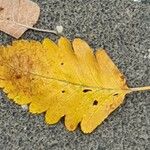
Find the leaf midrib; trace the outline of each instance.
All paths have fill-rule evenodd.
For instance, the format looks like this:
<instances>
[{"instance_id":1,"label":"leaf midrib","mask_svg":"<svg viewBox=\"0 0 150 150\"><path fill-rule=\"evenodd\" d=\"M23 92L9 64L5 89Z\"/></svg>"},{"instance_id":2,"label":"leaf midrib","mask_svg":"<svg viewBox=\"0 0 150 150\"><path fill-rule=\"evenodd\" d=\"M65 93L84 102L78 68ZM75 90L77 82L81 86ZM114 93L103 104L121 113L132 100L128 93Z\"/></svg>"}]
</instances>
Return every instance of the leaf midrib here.
<instances>
[{"instance_id":1,"label":"leaf midrib","mask_svg":"<svg viewBox=\"0 0 150 150\"><path fill-rule=\"evenodd\" d=\"M31 74L35 76L38 76L42 78L53 80L56 80L57 81L66 83L71 84L75 86L79 86L85 88L93 88L99 90L110 90L113 91L111 90L122 91L128 91L128 89L119 89L107 88L103 88L95 86L90 86L78 83L74 83L66 80L59 79L51 77L49 77L42 75L29 72L27 73Z\"/></svg>"},{"instance_id":2,"label":"leaf midrib","mask_svg":"<svg viewBox=\"0 0 150 150\"><path fill-rule=\"evenodd\" d=\"M103 88L95 86L90 86L78 83L75 83L65 80L55 78L42 75L31 72L25 72L23 73L29 74L40 77L45 79L54 80L56 81L65 83L80 87L84 88L88 88L97 89L99 91L105 91L103 90L112 91L131 91L128 89L121 89L107 88ZM12 66L7 64L6 65L6 66L14 70L15 71L17 70ZM21 68L20 71L21 72L22 72Z\"/></svg>"}]
</instances>

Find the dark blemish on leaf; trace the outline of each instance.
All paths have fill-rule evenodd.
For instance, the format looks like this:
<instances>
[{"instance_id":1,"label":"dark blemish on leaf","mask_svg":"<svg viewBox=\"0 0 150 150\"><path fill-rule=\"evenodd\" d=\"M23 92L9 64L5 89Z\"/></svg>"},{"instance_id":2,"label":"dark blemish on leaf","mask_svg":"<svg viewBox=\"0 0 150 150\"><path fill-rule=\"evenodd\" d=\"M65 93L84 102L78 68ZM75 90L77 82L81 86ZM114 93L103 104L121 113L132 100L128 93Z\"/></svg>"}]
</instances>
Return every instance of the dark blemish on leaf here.
<instances>
[{"instance_id":1,"label":"dark blemish on leaf","mask_svg":"<svg viewBox=\"0 0 150 150\"><path fill-rule=\"evenodd\" d=\"M83 92L85 93L93 90L89 89L84 89Z\"/></svg>"},{"instance_id":2,"label":"dark blemish on leaf","mask_svg":"<svg viewBox=\"0 0 150 150\"><path fill-rule=\"evenodd\" d=\"M113 104L111 104L110 107L110 109L113 109L111 110L115 109L115 105Z\"/></svg>"},{"instance_id":3,"label":"dark blemish on leaf","mask_svg":"<svg viewBox=\"0 0 150 150\"><path fill-rule=\"evenodd\" d=\"M62 65L64 65L63 61L61 64Z\"/></svg>"},{"instance_id":4,"label":"dark blemish on leaf","mask_svg":"<svg viewBox=\"0 0 150 150\"><path fill-rule=\"evenodd\" d=\"M118 93L117 93L112 96L118 96Z\"/></svg>"},{"instance_id":5,"label":"dark blemish on leaf","mask_svg":"<svg viewBox=\"0 0 150 150\"><path fill-rule=\"evenodd\" d=\"M0 7L0 11L4 10L4 8Z\"/></svg>"},{"instance_id":6,"label":"dark blemish on leaf","mask_svg":"<svg viewBox=\"0 0 150 150\"><path fill-rule=\"evenodd\" d=\"M21 77L21 75L16 75L16 77L15 75L16 79L20 79Z\"/></svg>"},{"instance_id":7,"label":"dark blemish on leaf","mask_svg":"<svg viewBox=\"0 0 150 150\"><path fill-rule=\"evenodd\" d=\"M70 125L70 128L73 132L74 126L73 125Z\"/></svg>"},{"instance_id":8,"label":"dark blemish on leaf","mask_svg":"<svg viewBox=\"0 0 150 150\"><path fill-rule=\"evenodd\" d=\"M96 100L94 100L93 105L97 105L98 103L98 101Z\"/></svg>"},{"instance_id":9,"label":"dark blemish on leaf","mask_svg":"<svg viewBox=\"0 0 150 150\"><path fill-rule=\"evenodd\" d=\"M121 76L120 76L123 81L125 78L123 75Z\"/></svg>"},{"instance_id":10,"label":"dark blemish on leaf","mask_svg":"<svg viewBox=\"0 0 150 150\"><path fill-rule=\"evenodd\" d=\"M65 93L65 90L62 90L62 93Z\"/></svg>"}]
</instances>

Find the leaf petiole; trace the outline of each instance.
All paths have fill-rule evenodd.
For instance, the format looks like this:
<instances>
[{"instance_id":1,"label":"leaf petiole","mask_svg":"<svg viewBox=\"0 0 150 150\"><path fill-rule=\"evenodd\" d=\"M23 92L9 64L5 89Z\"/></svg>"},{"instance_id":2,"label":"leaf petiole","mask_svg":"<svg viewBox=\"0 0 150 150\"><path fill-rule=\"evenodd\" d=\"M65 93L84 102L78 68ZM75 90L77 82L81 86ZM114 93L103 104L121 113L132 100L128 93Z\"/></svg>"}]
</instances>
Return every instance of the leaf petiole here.
<instances>
[{"instance_id":1,"label":"leaf petiole","mask_svg":"<svg viewBox=\"0 0 150 150\"><path fill-rule=\"evenodd\" d=\"M40 29L40 28L33 27L23 24L13 21L9 20L6 20L9 22L14 23L15 24L26 28L29 29L42 32L52 33L58 35L62 33L63 31L63 27L61 26L56 26L56 30ZM3 19L1 18L0 17L1 21L5 21L7 21Z\"/></svg>"},{"instance_id":2,"label":"leaf petiole","mask_svg":"<svg viewBox=\"0 0 150 150\"><path fill-rule=\"evenodd\" d=\"M150 90L150 86L146 86L144 87L140 87L134 88L130 88L131 92L142 91Z\"/></svg>"}]
</instances>

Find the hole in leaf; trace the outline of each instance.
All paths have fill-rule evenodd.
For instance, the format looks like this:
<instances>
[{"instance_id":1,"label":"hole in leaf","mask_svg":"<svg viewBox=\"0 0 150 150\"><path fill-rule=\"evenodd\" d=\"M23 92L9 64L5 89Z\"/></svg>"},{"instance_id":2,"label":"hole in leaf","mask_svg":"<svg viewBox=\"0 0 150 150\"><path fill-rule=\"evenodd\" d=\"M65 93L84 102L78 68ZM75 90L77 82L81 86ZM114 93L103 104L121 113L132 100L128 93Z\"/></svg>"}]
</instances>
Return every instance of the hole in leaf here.
<instances>
[{"instance_id":1,"label":"hole in leaf","mask_svg":"<svg viewBox=\"0 0 150 150\"><path fill-rule=\"evenodd\" d=\"M63 61L61 64L62 65L64 65Z\"/></svg>"},{"instance_id":2,"label":"hole in leaf","mask_svg":"<svg viewBox=\"0 0 150 150\"><path fill-rule=\"evenodd\" d=\"M98 101L96 100L94 100L93 105L97 105L98 103Z\"/></svg>"},{"instance_id":3,"label":"hole in leaf","mask_svg":"<svg viewBox=\"0 0 150 150\"><path fill-rule=\"evenodd\" d=\"M117 93L112 96L118 96L118 93Z\"/></svg>"},{"instance_id":4,"label":"hole in leaf","mask_svg":"<svg viewBox=\"0 0 150 150\"><path fill-rule=\"evenodd\" d=\"M84 89L83 92L85 93L93 90L89 89Z\"/></svg>"},{"instance_id":5,"label":"hole in leaf","mask_svg":"<svg viewBox=\"0 0 150 150\"><path fill-rule=\"evenodd\" d=\"M65 93L65 90L62 90L62 93Z\"/></svg>"}]
</instances>

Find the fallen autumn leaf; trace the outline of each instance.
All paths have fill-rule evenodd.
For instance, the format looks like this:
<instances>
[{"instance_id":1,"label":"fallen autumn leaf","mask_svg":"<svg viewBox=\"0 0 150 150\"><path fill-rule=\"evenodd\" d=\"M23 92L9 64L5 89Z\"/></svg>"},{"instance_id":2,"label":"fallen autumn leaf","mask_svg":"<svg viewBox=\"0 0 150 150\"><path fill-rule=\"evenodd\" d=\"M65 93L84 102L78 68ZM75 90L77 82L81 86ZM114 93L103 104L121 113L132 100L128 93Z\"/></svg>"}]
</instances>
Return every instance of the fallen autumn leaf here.
<instances>
[{"instance_id":1,"label":"fallen autumn leaf","mask_svg":"<svg viewBox=\"0 0 150 150\"><path fill-rule=\"evenodd\" d=\"M125 78L115 65L107 54L105 50L101 49L97 50L95 55L86 42L80 39L75 39L72 44L67 38L62 37L59 40L57 45L52 41L48 39L44 39L42 43L35 41L31 41L21 40L13 42L12 46L0 46L0 87L7 93L9 98L14 100L17 104L24 105L29 104L29 111L32 113L39 113L46 112L45 117L46 122L50 124L57 123L61 117L65 116L65 123L67 130L74 131L80 122L81 128L84 133L91 133L98 125L102 123L104 119L108 117L108 115L121 105L126 94L136 91L145 90L150 90L150 86L137 88L130 88L127 86Z\"/></svg>"},{"instance_id":2,"label":"fallen autumn leaf","mask_svg":"<svg viewBox=\"0 0 150 150\"><path fill-rule=\"evenodd\" d=\"M0 30L16 38L19 38L27 29L32 27L37 21L39 17L40 11L40 10L39 6L35 3L29 0L0 0Z\"/></svg>"}]
</instances>

